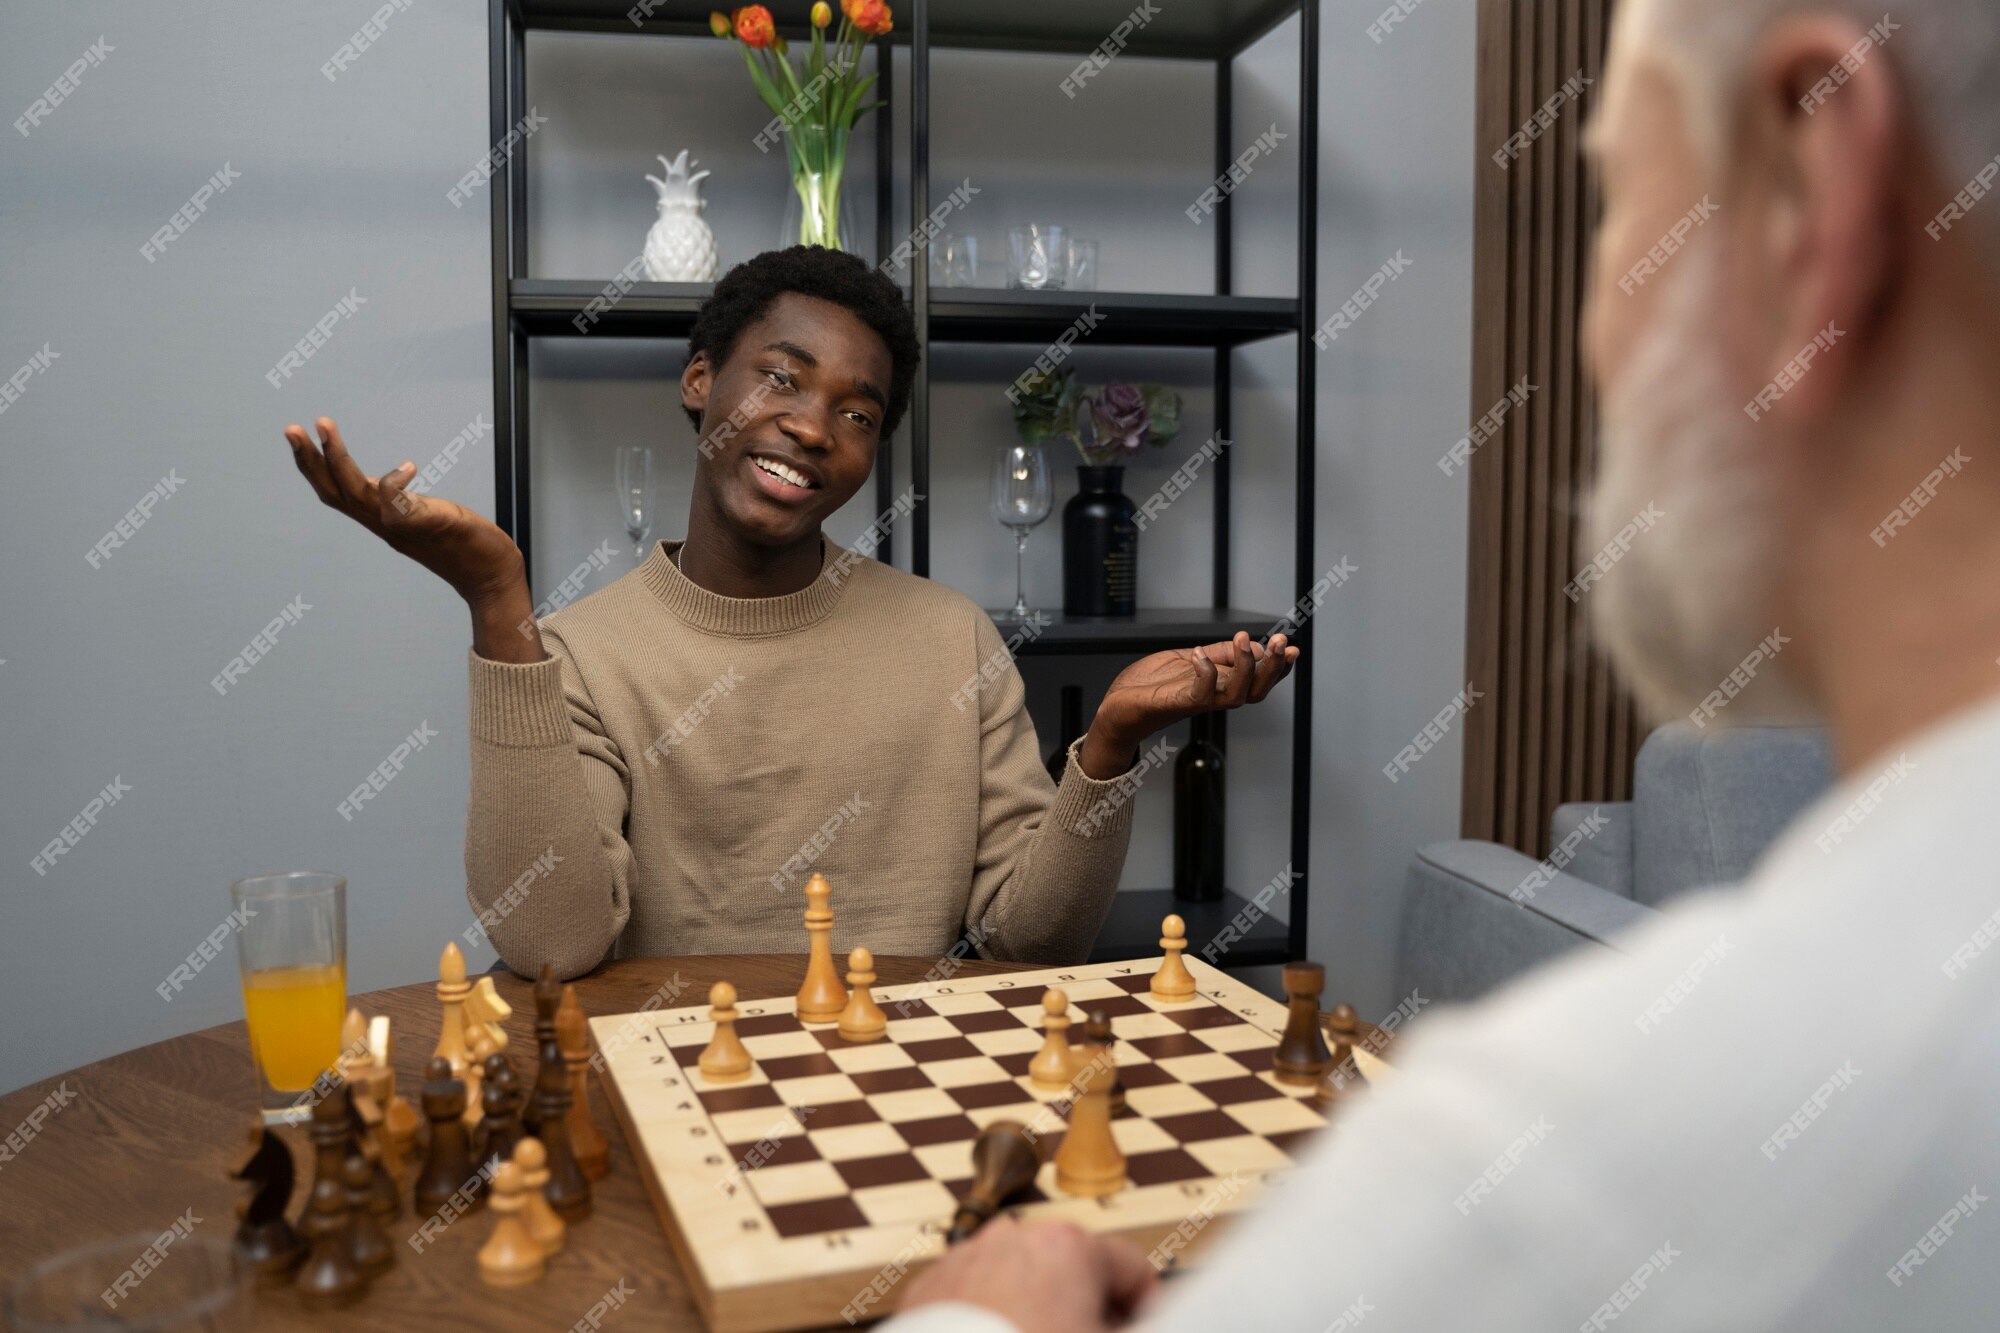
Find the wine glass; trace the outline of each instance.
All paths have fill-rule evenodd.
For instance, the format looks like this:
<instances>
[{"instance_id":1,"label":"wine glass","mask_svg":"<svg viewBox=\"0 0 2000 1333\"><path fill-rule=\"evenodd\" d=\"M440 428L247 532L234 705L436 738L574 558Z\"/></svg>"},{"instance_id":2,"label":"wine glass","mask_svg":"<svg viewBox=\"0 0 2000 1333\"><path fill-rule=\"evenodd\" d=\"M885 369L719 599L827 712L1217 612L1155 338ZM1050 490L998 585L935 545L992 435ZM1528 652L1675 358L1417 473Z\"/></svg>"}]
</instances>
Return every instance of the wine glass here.
<instances>
[{"instance_id":1,"label":"wine glass","mask_svg":"<svg viewBox=\"0 0 2000 1333\"><path fill-rule=\"evenodd\" d=\"M623 512L625 531L635 544L635 557L644 557L646 540L654 520L653 457L650 445L620 446L616 458L616 487Z\"/></svg>"},{"instance_id":2,"label":"wine glass","mask_svg":"<svg viewBox=\"0 0 2000 1333\"><path fill-rule=\"evenodd\" d=\"M1016 620L1026 620L1030 613L1024 590L1025 549L1030 531L1049 516L1052 505L1052 483L1051 470L1043 450L1037 445L1015 443L1000 451L996 457L992 489L992 512L996 520L1014 532L1017 545L1017 594L1011 617Z\"/></svg>"}]
</instances>

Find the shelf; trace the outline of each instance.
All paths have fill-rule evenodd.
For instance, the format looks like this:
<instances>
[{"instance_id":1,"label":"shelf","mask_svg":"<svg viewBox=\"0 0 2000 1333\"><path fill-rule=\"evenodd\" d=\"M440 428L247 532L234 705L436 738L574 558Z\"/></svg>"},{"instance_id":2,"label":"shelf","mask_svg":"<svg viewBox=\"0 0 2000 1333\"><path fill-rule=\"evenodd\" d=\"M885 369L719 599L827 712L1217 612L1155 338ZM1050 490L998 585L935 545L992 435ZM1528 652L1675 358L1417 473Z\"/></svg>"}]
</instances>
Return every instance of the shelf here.
<instances>
[{"instance_id":1,"label":"shelf","mask_svg":"<svg viewBox=\"0 0 2000 1333\"><path fill-rule=\"evenodd\" d=\"M931 291L929 336L932 342L1048 344L1090 311L1098 317L1086 339L1105 346L1229 346L1298 329L1298 301L1289 298L1101 292L1057 292L953 288ZM511 312L529 335L685 338L711 284L638 282L621 296L607 297L604 282L562 279L513 279L509 285ZM609 307L590 313L590 303L603 297Z\"/></svg>"},{"instance_id":2,"label":"shelf","mask_svg":"<svg viewBox=\"0 0 2000 1333\"><path fill-rule=\"evenodd\" d=\"M1118 652L1152 652L1168 648L1189 647L1230 639L1240 628L1258 639L1283 619L1279 614L1236 608L1202 608L1142 609L1132 617L1068 616L1049 608L1037 612L1051 623L1042 626L1033 638L1025 638L1013 649L1016 656ZM1011 612L988 609L1003 637L1010 640L1022 624L1011 619Z\"/></svg>"},{"instance_id":3,"label":"shelf","mask_svg":"<svg viewBox=\"0 0 2000 1333\"><path fill-rule=\"evenodd\" d=\"M1125 890L1114 895L1112 909L1091 950L1088 961L1094 963L1160 957L1160 924L1167 915L1178 913L1187 924L1188 956L1200 958L1205 947L1238 916L1255 917L1209 961L1226 968L1289 962L1286 925L1271 915L1257 912L1245 897L1228 890L1220 902L1192 903L1176 899L1170 889Z\"/></svg>"},{"instance_id":4,"label":"shelf","mask_svg":"<svg viewBox=\"0 0 2000 1333\"><path fill-rule=\"evenodd\" d=\"M1135 10L1135 0L1017 0L1003 5L986 0L930 0L930 42L933 47L969 47L1085 53L1099 46ZM1241 49L1297 9L1297 0L1199 0L1195 3L1158 3L1154 16L1128 34L1121 49L1137 54L1209 59ZM513 6L526 28L712 37L707 24L714 0L656 0L641 6L633 0L515 0ZM788 40L805 35L806 0L770 0L770 6ZM912 0L893 3L896 27L887 40L893 44L908 44ZM627 15L642 7L649 14L638 25Z\"/></svg>"}]
</instances>

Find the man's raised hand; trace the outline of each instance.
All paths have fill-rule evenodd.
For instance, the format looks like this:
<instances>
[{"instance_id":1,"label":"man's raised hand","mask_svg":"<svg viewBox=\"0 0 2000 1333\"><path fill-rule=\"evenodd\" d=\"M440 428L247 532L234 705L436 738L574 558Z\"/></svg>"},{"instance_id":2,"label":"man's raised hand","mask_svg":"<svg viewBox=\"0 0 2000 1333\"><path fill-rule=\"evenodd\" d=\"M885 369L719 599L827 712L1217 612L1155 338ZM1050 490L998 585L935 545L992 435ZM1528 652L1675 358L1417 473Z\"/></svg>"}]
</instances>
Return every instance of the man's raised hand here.
<instances>
[{"instance_id":1,"label":"man's raised hand","mask_svg":"<svg viewBox=\"0 0 2000 1333\"><path fill-rule=\"evenodd\" d=\"M409 460L379 478L366 475L349 455L335 421L323 416L316 419L317 445L296 422L284 430L297 466L323 502L369 529L392 547L437 574L471 604L526 589L524 561L514 541L491 520L449 500L407 490L417 471Z\"/></svg>"},{"instance_id":2,"label":"man's raised hand","mask_svg":"<svg viewBox=\"0 0 2000 1333\"><path fill-rule=\"evenodd\" d=\"M1265 644L1256 643L1247 632L1240 631L1229 641L1154 653L1131 664L1116 677L1100 703L1078 758L1086 775L1103 780L1128 768L1139 745L1149 736L1171 724L1199 713L1234 708L1262 701L1290 671L1300 652L1283 634L1273 634Z\"/></svg>"}]
</instances>

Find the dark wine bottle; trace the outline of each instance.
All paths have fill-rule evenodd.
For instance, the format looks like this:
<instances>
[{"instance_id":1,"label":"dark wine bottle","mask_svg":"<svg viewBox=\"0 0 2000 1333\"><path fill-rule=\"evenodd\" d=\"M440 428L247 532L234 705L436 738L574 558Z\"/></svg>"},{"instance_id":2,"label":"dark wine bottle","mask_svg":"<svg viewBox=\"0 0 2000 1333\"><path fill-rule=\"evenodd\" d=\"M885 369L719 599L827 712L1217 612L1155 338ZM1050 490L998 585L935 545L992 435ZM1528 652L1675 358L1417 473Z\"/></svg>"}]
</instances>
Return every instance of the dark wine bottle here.
<instances>
[{"instance_id":1,"label":"dark wine bottle","mask_svg":"<svg viewBox=\"0 0 2000 1333\"><path fill-rule=\"evenodd\" d=\"M1191 719L1189 740L1175 762L1173 894L1178 900L1195 902L1217 901L1224 897L1224 843L1225 821L1223 752L1215 740L1215 713L1202 713Z\"/></svg>"},{"instance_id":2,"label":"dark wine bottle","mask_svg":"<svg viewBox=\"0 0 2000 1333\"><path fill-rule=\"evenodd\" d=\"M1067 765L1067 752L1072 743L1083 734L1082 713L1082 688L1077 686L1062 686L1061 693L1059 741L1046 760L1046 766L1051 778L1059 784Z\"/></svg>"}]
</instances>

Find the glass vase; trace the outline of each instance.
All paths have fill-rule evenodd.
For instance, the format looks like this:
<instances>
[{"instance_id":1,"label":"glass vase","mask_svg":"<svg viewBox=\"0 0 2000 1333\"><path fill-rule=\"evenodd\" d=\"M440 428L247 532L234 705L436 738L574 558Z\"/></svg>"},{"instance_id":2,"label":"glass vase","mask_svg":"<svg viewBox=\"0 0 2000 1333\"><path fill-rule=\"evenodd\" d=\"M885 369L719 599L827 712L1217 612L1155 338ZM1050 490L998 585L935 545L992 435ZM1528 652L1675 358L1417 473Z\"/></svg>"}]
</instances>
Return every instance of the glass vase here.
<instances>
[{"instance_id":1,"label":"glass vase","mask_svg":"<svg viewBox=\"0 0 2000 1333\"><path fill-rule=\"evenodd\" d=\"M842 192L848 134L811 125L792 127L785 136L791 175L791 185L778 241L780 249L803 244L851 251L851 236Z\"/></svg>"}]
</instances>

